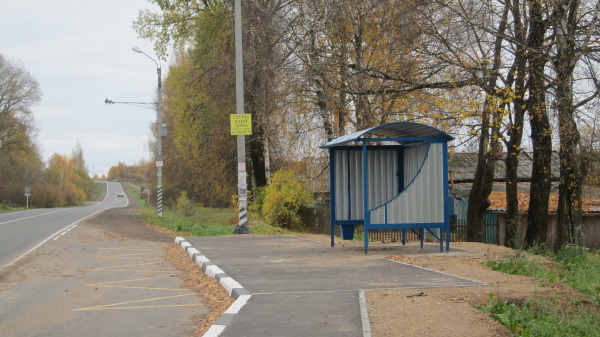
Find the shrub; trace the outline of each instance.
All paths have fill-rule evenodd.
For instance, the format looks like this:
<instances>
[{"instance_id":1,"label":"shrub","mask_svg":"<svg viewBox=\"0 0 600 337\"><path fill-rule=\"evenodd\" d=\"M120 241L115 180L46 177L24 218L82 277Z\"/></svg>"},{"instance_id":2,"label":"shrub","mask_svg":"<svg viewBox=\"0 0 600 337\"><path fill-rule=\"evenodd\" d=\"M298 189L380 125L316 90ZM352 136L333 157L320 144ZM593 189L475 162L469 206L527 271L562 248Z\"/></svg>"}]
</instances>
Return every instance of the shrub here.
<instances>
[{"instance_id":1,"label":"shrub","mask_svg":"<svg viewBox=\"0 0 600 337\"><path fill-rule=\"evenodd\" d=\"M187 192L183 191L180 196L177 200L177 208L182 212L184 216L188 217L193 215L195 212L195 206L192 201L189 200L187 196Z\"/></svg>"},{"instance_id":2,"label":"shrub","mask_svg":"<svg viewBox=\"0 0 600 337\"><path fill-rule=\"evenodd\" d=\"M267 187L262 208L264 214L268 222L272 225L289 228L299 226L301 222L298 213L300 206L305 205L312 205L314 202L313 194L308 191L294 176L293 171L284 170L280 170L275 173L271 179L271 184Z\"/></svg>"},{"instance_id":3,"label":"shrub","mask_svg":"<svg viewBox=\"0 0 600 337\"><path fill-rule=\"evenodd\" d=\"M267 186L263 186L259 187L256 187L252 189L252 193L248 196L252 195L256 195L253 199L249 197L248 204L249 204L248 209L249 213L254 213L258 215L262 215L262 208L264 203L267 190Z\"/></svg>"},{"instance_id":4,"label":"shrub","mask_svg":"<svg viewBox=\"0 0 600 337\"><path fill-rule=\"evenodd\" d=\"M46 208L61 207L66 205L65 194L56 186L48 184L42 185L37 185L37 184L31 187L32 194L30 198L30 207Z\"/></svg>"}]
</instances>

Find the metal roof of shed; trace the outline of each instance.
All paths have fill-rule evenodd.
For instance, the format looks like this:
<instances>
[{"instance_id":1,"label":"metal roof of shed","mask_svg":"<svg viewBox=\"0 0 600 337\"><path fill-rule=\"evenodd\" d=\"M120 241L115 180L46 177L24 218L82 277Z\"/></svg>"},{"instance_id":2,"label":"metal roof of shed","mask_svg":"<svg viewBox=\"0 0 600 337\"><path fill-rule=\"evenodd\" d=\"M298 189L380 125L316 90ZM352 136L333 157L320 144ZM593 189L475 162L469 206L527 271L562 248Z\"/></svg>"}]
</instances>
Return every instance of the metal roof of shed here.
<instances>
[{"instance_id":1,"label":"metal roof of shed","mask_svg":"<svg viewBox=\"0 0 600 337\"><path fill-rule=\"evenodd\" d=\"M386 138L406 138L406 141L419 141L425 138L437 138L449 140L453 140L454 138L448 134L442 131L427 125L409 122L393 122L363 130L339 137L321 146L320 148L328 148L338 146L357 141L363 136L369 134L369 135L382 137L380 141L386 141Z\"/></svg>"}]
</instances>

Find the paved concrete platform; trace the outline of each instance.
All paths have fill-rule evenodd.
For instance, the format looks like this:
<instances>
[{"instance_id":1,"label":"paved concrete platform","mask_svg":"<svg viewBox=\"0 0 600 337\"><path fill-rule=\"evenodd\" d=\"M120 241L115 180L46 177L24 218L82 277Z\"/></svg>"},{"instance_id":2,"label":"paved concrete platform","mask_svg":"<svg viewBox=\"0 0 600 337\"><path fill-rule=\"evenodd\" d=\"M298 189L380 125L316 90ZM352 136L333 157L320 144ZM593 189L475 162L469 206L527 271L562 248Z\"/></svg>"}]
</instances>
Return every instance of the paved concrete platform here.
<instances>
[{"instance_id":1,"label":"paved concrete platform","mask_svg":"<svg viewBox=\"0 0 600 337\"><path fill-rule=\"evenodd\" d=\"M253 295L233 321L220 336L225 337L284 336L362 336L361 318L357 291L349 292L303 293L285 293L276 295Z\"/></svg>"},{"instance_id":2,"label":"paved concrete platform","mask_svg":"<svg viewBox=\"0 0 600 337\"><path fill-rule=\"evenodd\" d=\"M350 245L331 247L327 244L293 236L239 236L217 237L187 237L186 240L252 294L251 298L227 327L221 336L305 336L311 334L325 336L363 336L358 297L359 290L378 289L465 287L487 285L480 282L384 259L390 255L403 255L440 254L439 245L427 244L422 251L418 244L403 245L399 244L375 245L370 246L369 256L365 256L362 246ZM475 252L450 248L450 254L467 255Z\"/></svg>"}]
</instances>

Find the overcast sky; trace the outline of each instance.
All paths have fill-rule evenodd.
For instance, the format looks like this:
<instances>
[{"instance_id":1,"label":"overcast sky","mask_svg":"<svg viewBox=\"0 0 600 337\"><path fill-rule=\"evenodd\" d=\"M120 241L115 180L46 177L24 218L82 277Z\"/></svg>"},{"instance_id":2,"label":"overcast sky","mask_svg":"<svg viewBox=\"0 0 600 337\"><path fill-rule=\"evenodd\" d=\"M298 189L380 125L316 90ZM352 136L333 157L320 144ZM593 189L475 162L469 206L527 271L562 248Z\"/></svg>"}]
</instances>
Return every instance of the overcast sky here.
<instances>
[{"instance_id":1,"label":"overcast sky","mask_svg":"<svg viewBox=\"0 0 600 337\"><path fill-rule=\"evenodd\" d=\"M149 124L156 119L155 111L121 104L105 105L104 100L108 98L114 101L139 101L150 102L154 98L157 84L156 64L143 55L133 52L131 48L135 46L156 59L151 42L139 39L131 27L140 9L148 8L153 9L153 5L144 0L104 0L100 1L68 0L43 1L39 0L3 1L0 13L0 52L6 58L14 61L19 60L38 81L43 93L41 104L33 108L39 129L38 140L42 146L43 156L46 161L53 153L70 154L79 137L90 173L105 173L120 160L130 165L142 158L150 158L144 144L149 136ZM163 80L169 65L163 61Z\"/></svg>"}]
</instances>

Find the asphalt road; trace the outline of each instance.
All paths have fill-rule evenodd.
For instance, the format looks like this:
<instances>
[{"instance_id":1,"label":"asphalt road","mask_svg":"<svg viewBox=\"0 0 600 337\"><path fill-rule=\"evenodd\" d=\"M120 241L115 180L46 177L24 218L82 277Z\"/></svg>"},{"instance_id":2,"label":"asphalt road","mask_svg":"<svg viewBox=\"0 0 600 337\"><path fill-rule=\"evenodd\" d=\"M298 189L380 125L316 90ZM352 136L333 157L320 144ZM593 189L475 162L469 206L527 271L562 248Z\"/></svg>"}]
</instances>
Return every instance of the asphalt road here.
<instances>
[{"instance_id":1,"label":"asphalt road","mask_svg":"<svg viewBox=\"0 0 600 337\"><path fill-rule=\"evenodd\" d=\"M109 181L106 185L106 193L104 199L95 205L84 207L57 208L47 209L38 209L8 213L0 215L0 270L13 264L46 242L56 238L80 221L94 214L110 208L125 207L129 202L126 196L117 197L118 192L123 192L121 184Z\"/></svg>"}]
</instances>

